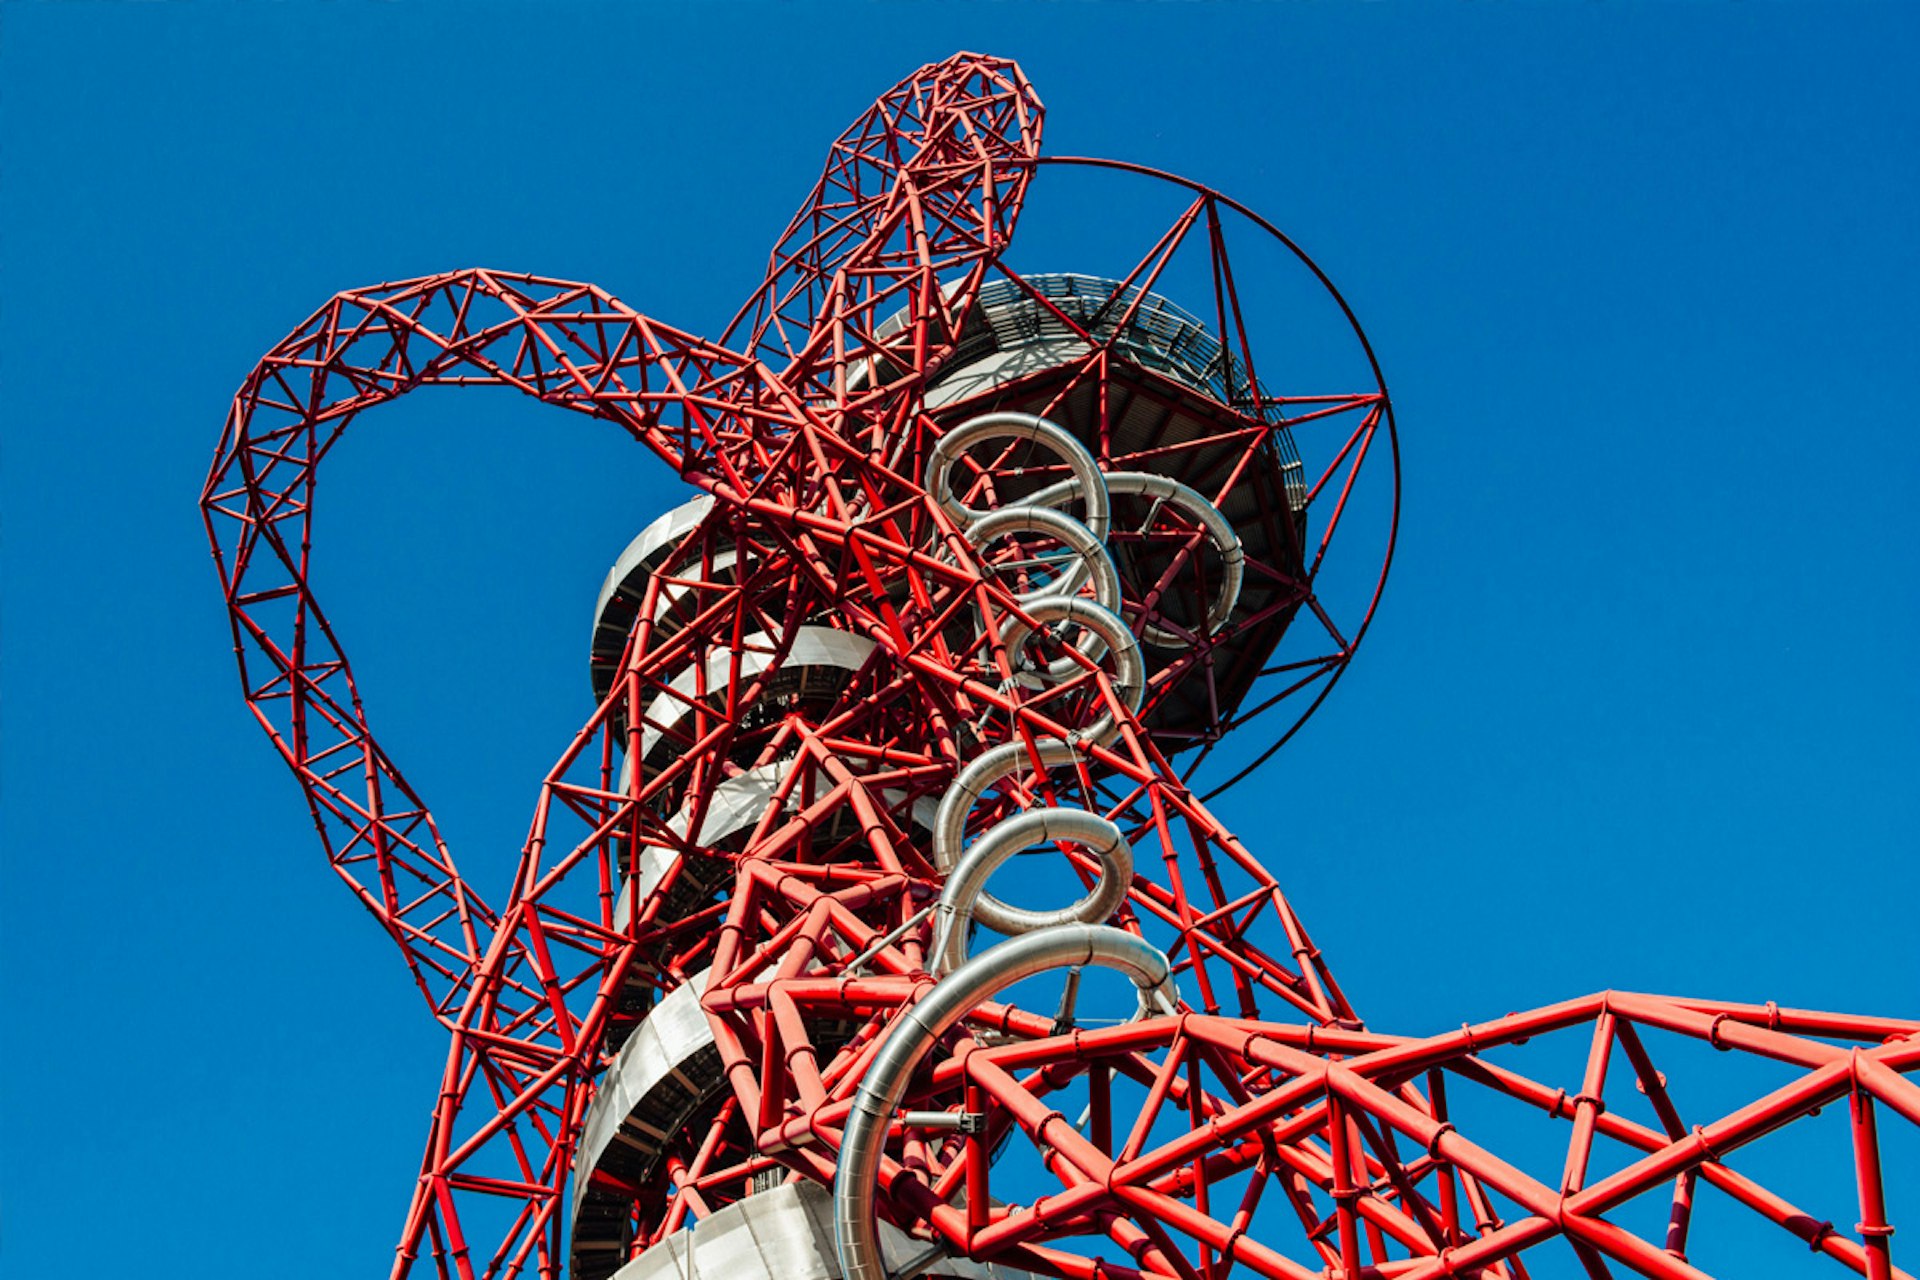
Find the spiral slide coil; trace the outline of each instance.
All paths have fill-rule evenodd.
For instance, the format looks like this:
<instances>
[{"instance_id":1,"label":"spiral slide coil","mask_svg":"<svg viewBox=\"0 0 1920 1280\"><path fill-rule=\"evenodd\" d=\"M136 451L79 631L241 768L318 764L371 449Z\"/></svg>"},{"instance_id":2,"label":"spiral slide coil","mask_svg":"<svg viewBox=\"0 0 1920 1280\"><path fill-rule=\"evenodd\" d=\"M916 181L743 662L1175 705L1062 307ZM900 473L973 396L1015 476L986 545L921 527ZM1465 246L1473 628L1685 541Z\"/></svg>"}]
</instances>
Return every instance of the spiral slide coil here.
<instances>
[{"instance_id":1,"label":"spiral slide coil","mask_svg":"<svg viewBox=\"0 0 1920 1280\"><path fill-rule=\"evenodd\" d=\"M963 769L943 796L933 830L934 864L948 876L936 912L937 926L930 967L941 981L892 1028L854 1102L834 1188L836 1243L844 1280L890 1280L871 1201L888 1127L910 1075L939 1037L982 1001L1025 977L1051 968L1101 965L1126 971L1140 988L1140 1010L1172 1012L1178 1005L1166 957L1138 936L1103 925L1123 902L1132 879L1134 853L1116 823L1086 810L1046 805L998 822L962 852L967 815L985 791L1035 758L1042 769L1075 761L1081 743L1108 744L1119 729L1110 710L1066 739L1041 737L1032 752L1018 740L989 749ZM1064 576L1065 591L1018 598L1033 622L1080 625L1099 643L1079 650L1090 661L1106 654L1117 668L1112 689L1133 713L1146 692L1138 641L1118 616L1119 588L1104 546L1110 508L1106 480L1090 453L1058 425L1028 414L1000 413L970 420L941 438L929 458L925 486L948 514L967 523L968 540L978 547L1007 529L1033 530L1053 535L1076 554L1079 571ZM1030 439L1055 451L1073 477L1042 492L1044 499L990 512L965 507L954 495L949 477L960 452L976 443L997 438ZM988 878L1012 855L1041 841L1069 841L1093 850L1102 862L1099 880L1083 897L1065 907L1037 910L1010 905L984 891ZM1019 622L1003 637L1017 681L1034 688L1071 675L1081 666L1071 655L1041 668L1024 657L1034 629ZM970 961L965 957L968 927L976 919L1011 938ZM1049 508L1079 501L1089 515L1082 523ZM1092 600L1069 592L1090 581Z\"/></svg>"}]
</instances>

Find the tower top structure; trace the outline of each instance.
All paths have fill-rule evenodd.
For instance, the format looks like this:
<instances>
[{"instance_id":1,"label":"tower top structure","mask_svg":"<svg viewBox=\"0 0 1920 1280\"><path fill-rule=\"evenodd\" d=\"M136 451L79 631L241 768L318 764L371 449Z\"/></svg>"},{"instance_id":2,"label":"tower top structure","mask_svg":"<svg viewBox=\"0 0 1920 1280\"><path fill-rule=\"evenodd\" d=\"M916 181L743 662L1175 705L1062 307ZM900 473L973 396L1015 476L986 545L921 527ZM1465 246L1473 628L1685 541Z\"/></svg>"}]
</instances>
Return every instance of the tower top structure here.
<instances>
[{"instance_id":1,"label":"tower top structure","mask_svg":"<svg viewBox=\"0 0 1920 1280\"><path fill-rule=\"evenodd\" d=\"M1123 163L1043 157L1041 102L1012 61L962 53L909 75L844 132L729 330L712 342L637 313L597 286L476 269L340 293L273 349L241 384L202 500L253 711L303 786L331 866L392 938L451 1047L394 1269L452 1276L918 1276L1192 1280L1526 1275L1549 1240L1588 1273L1697 1278L1693 1202L1702 1185L1854 1272L1893 1276L1876 1116L1920 1121L1920 1022L1608 993L1431 1037L1367 1029L1273 873L1211 813L1191 778L1228 733L1274 712L1251 769L1325 697L1371 624L1394 543L1399 463L1387 388L1349 308L1297 245L1219 192ZM309 574L317 468L359 415L421 387L503 385L626 431L690 484L689 502L642 528L604 580L587 657L596 707L550 771L505 896L481 898L375 730ZM1101 174L1172 194L1170 212L1117 261L1022 263L1016 228L1054 183ZM1849 1234L1730 1169L1739 1148L1845 1097L1857 1228ZM1472 1102L1504 1100L1566 1134L1563 1166L1527 1173ZM1678 1084L1687 1045L1789 1063L1794 1079L1710 1112L1733 1078L1709 1068ZM1587 1038L1577 1080L1549 1085L1495 1053L1564 1032ZM1287 341L1309 309L1270 304L1287 271L1314 296L1341 343ZM1667 1208L1657 1244L1615 1210L1657 1196ZM1322 381L1310 355L1343 347Z\"/></svg>"}]
</instances>

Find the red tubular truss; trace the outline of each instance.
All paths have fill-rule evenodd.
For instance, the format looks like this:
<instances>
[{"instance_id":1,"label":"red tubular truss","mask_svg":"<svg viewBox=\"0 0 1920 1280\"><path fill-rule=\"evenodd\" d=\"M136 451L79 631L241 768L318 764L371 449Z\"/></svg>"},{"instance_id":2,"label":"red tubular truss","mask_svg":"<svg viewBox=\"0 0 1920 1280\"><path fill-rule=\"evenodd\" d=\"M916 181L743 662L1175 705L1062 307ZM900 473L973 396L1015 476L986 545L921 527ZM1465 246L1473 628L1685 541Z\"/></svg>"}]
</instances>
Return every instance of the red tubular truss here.
<instances>
[{"instance_id":1,"label":"red tubular truss","mask_svg":"<svg viewBox=\"0 0 1920 1280\"><path fill-rule=\"evenodd\" d=\"M1398 512L1393 411L1364 336L1319 269L1273 228L1214 191L1126 166L1072 160L1173 183L1179 210L1116 279L1027 274L1006 260L1040 157L1041 105L1013 63L965 53L915 72L843 134L756 289L718 344L657 323L593 286L479 269L340 293L273 349L241 384L203 498L249 707L300 781L331 866L392 937L451 1046L394 1274L600 1276L783 1184L835 1184L863 1088L914 1035L925 1054L884 1125L871 1213L925 1247L1067 1279L1524 1276L1556 1239L1587 1275L1701 1276L1694 1204L1703 1187L1855 1273L1893 1277L1879 1123L1920 1123L1920 1023L1611 993L1421 1039L1365 1030L1271 872L1213 817L1188 777L1227 730L1276 705L1316 707L1352 656L1377 606ZM468 887L421 799L376 741L344 651L308 583L318 464L357 414L419 387L499 384L618 425L678 470L706 499L635 542L603 594L593 666L599 705L549 773L514 875L491 905ZM915 1023L977 916L1005 933L1104 925L1159 948L1179 1005L1121 1020L1084 1018L1100 979L1008 987L934 1035ZM1256 365L1245 256L1228 242L1250 228L1302 264L1351 325L1362 385L1281 385ZM1736 1152L1845 1097L1856 1225L1847 1231L1736 1170ZM977 886L1015 833L1076 907L1033 916L1024 890L997 920ZM1482 1117L1488 1099L1566 1131L1556 1170L1525 1172ZM1586 1035L1578 1081L1549 1086L1504 1059L1530 1041ZM1732 1074L1683 1064L1691 1045L1772 1064L1789 1076L1723 1103ZM1342 561L1363 522L1380 531L1373 561ZM1202 294L1196 315L1167 301L1176 284Z\"/></svg>"}]
</instances>

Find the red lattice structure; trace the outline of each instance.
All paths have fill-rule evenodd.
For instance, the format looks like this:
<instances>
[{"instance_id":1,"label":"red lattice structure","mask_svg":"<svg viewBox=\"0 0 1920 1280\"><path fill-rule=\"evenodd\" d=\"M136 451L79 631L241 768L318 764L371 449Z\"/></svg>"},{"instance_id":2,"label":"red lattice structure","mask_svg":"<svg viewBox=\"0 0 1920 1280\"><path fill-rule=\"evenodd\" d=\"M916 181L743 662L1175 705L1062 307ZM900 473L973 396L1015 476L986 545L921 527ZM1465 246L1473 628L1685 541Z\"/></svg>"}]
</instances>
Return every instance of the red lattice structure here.
<instances>
[{"instance_id":1,"label":"red lattice structure","mask_svg":"<svg viewBox=\"0 0 1920 1280\"><path fill-rule=\"evenodd\" d=\"M468 1277L733 1272L886 1275L1028 1272L1074 1280L1479 1276L1708 1274L1713 1247L1693 1210L1710 1193L1759 1231L1869 1277L1894 1276L1877 1124L1920 1123L1920 1022L1610 993L1421 1039L1366 1029L1269 870L1210 813L1192 768L1243 723L1279 725L1237 763L1256 765L1325 697L1368 629L1391 556L1399 479L1392 409L1369 347L1326 278L1276 229L1214 190L1127 165L1041 156L1041 102L1012 62L964 53L914 72L847 130L733 324L714 342L642 317L596 286L478 269L339 293L262 359L238 392L203 498L250 709L300 781L331 867L393 938L451 1048L393 1271ZM503 385L627 431L698 491L629 546L600 594L590 666L598 706L546 777L525 849L501 896L485 900L457 869L427 806L378 744L341 644L308 582L319 463L359 414L421 387ZM1113 277L1040 274L1013 266L1014 233L1032 187L1094 170L1173 192L1177 211ZM1346 329L1359 384L1317 384L1291 350L1261 351L1246 262L1258 250L1291 264ZM1844 1101L1830 1201L1803 1208L1738 1167L1750 1143ZM1559 1156L1530 1174L1513 1135L1529 1116ZM1527 1057L1572 1036L1573 1057Z\"/></svg>"}]
</instances>

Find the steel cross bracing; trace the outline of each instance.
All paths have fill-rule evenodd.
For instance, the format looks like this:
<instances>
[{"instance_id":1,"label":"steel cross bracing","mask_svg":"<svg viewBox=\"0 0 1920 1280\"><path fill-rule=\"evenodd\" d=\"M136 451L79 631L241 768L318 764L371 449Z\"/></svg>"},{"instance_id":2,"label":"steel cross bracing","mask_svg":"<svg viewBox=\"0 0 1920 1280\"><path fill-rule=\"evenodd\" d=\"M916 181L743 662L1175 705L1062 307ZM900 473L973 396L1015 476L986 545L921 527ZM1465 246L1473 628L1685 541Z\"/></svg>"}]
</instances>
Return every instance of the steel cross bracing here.
<instances>
[{"instance_id":1,"label":"steel cross bracing","mask_svg":"<svg viewBox=\"0 0 1920 1280\"><path fill-rule=\"evenodd\" d=\"M1758 1228L1869 1277L1894 1276L1878 1124L1920 1121L1920 1022L1610 993L1422 1039L1364 1029L1272 874L1214 816L1186 779L1224 732L1278 705L1317 707L1366 632L1391 551L1398 473L1391 410L1376 367L1367 386L1270 386L1258 372L1228 228L1290 241L1219 193L1148 171L1182 193L1180 212L1120 280L1023 274L1004 260L1040 157L1041 105L1013 63L965 53L915 72L848 130L720 344L658 324L592 286L480 269L340 293L271 351L241 385L203 499L250 709L300 780L331 866L390 933L451 1045L394 1274L600 1276L705 1249L701 1225L832 1188L838 1266L853 1280L895 1268L960 1275L967 1259L1073 1279L1530 1275L1552 1240L1585 1275L1701 1276L1713 1250L1692 1212L1700 1195L1725 1196ZM461 876L427 808L376 741L343 650L308 582L318 464L358 413L424 385L505 385L626 429L704 495L628 551L602 595L593 662L599 705L546 778L517 869L491 904ZM1737 1169L1743 1146L1844 1099L1847 1186L1805 1208ZM1487 1098L1562 1127L1558 1168L1530 1173L1483 1130ZM1326 587L1362 508L1387 531L1343 609ZM1078 901L1043 911L996 866L1038 847ZM1510 1049L1585 1034L1577 1078L1550 1085L1507 1061ZM1210 296L1192 316L1157 294L1178 254L1200 254ZM1785 1079L1731 1086L1718 1050L1777 1064ZM1101 966L1119 966L1140 989L1105 1017ZM1365 508L1368 478L1385 477L1387 501Z\"/></svg>"}]
</instances>

